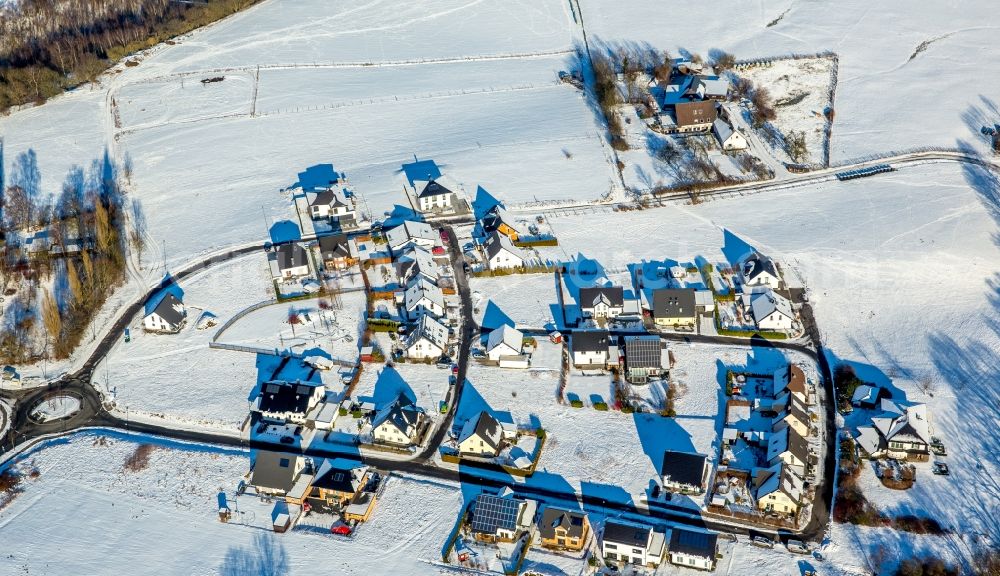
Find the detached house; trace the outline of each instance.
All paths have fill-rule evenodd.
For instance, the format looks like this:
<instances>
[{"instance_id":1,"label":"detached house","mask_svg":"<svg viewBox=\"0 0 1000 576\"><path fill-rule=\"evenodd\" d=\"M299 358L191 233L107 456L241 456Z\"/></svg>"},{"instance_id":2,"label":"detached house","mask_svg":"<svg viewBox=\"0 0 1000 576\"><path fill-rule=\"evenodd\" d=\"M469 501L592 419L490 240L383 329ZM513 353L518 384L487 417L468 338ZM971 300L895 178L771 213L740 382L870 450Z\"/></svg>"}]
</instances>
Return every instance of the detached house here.
<instances>
[{"instance_id":1,"label":"detached house","mask_svg":"<svg viewBox=\"0 0 1000 576\"><path fill-rule=\"evenodd\" d=\"M523 347L523 333L507 324L505 324L490 333L487 340L486 351L487 356L491 361L500 362L502 358L521 356Z\"/></svg>"},{"instance_id":2,"label":"detached house","mask_svg":"<svg viewBox=\"0 0 1000 576\"><path fill-rule=\"evenodd\" d=\"M417 320L423 315L427 314L437 317L444 316L444 297L440 288L423 277L418 277L406 290L404 296L404 304L407 317L411 320Z\"/></svg>"},{"instance_id":3,"label":"detached house","mask_svg":"<svg viewBox=\"0 0 1000 576\"><path fill-rule=\"evenodd\" d=\"M168 290L162 290L159 295L158 301L155 296L146 306L146 313L143 319L143 327L148 332L171 333L179 332L183 326L187 315L186 307L174 293Z\"/></svg>"},{"instance_id":4,"label":"detached house","mask_svg":"<svg viewBox=\"0 0 1000 576\"><path fill-rule=\"evenodd\" d=\"M857 444L872 458L886 456L896 459L926 460L929 456L929 448L931 437L926 405L920 404L903 407L887 399L882 399L881 404L882 414L872 418L872 425L858 428Z\"/></svg>"},{"instance_id":5,"label":"detached house","mask_svg":"<svg viewBox=\"0 0 1000 576\"><path fill-rule=\"evenodd\" d=\"M319 192L312 200L309 205L310 213L312 219L317 220L329 218L354 217L354 212L350 208L332 188L328 188Z\"/></svg>"},{"instance_id":6,"label":"detached house","mask_svg":"<svg viewBox=\"0 0 1000 576\"><path fill-rule=\"evenodd\" d=\"M488 412L484 411L466 422L458 439L458 449L461 454L488 457L496 457L499 453L505 436L501 424Z\"/></svg>"},{"instance_id":7,"label":"detached house","mask_svg":"<svg viewBox=\"0 0 1000 576\"><path fill-rule=\"evenodd\" d=\"M750 304L750 311L757 325L758 329L768 331L786 331L791 330L795 316L790 301L773 290L769 288L762 291L749 294Z\"/></svg>"},{"instance_id":8,"label":"detached house","mask_svg":"<svg viewBox=\"0 0 1000 576\"><path fill-rule=\"evenodd\" d=\"M754 251L744 259L741 265L742 284L747 287L756 286L769 286L775 288L779 287L780 279L777 268L773 260L768 257L763 255L756 251Z\"/></svg>"},{"instance_id":9,"label":"detached house","mask_svg":"<svg viewBox=\"0 0 1000 576\"><path fill-rule=\"evenodd\" d=\"M425 314L420 317L416 328L408 336L404 343L405 352L407 357L413 359L437 359L443 355L447 346L448 330L441 322L429 315Z\"/></svg>"},{"instance_id":10,"label":"detached house","mask_svg":"<svg viewBox=\"0 0 1000 576\"><path fill-rule=\"evenodd\" d=\"M665 328L673 327L678 328L694 329L697 319L696 297L694 289L657 289L652 292L653 300L653 306L652 313L655 323L658 327Z\"/></svg>"},{"instance_id":11,"label":"detached house","mask_svg":"<svg viewBox=\"0 0 1000 576\"><path fill-rule=\"evenodd\" d=\"M649 526L630 523L618 520L606 520L601 540L601 548L603 557L608 561L651 567L657 567L661 563L665 549L665 539L663 533L656 532Z\"/></svg>"},{"instance_id":12,"label":"detached house","mask_svg":"<svg viewBox=\"0 0 1000 576\"><path fill-rule=\"evenodd\" d=\"M543 511L538 526L542 546L553 549L578 551L582 550L590 531L590 527L587 516L584 512L572 511L554 507L546 507Z\"/></svg>"},{"instance_id":13,"label":"detached house","mask_svg":"<svg viewBox=\"0 0 1000 576\"><path fill-rule=\"evenodd\" d=\"M313 478L311 474L307 474L307 463L305 458L301 455L260 450L253 454L251 465L250 485L254 486L258 494L263 494L280 497L291 503L301 504L308 494L309 486Z\"/></svg>"},{"instance_id":14,"label":"detached house","mask_svg":"<svg viewBox=\"0 0 1000 576\"><path fill-rule=\"evenodd\" d=\"M352 265L356 262L356 258L352 256L347 236L343 234L323 236L318 239L319 250L324 269L328 270L345 269Z\"/></svg>"},{"instance_id":15,"label":"detached house","mask_svg":"<svg viewBox=\"0 0 1000 576\"><path fill-rule=\"evenodd\" d=\"M417 278L423 278L433 283L437 283L439 278L436 264L434 262L432 254L427 250L420 246L408 246L396 260L396 264L397 274L403 284L407 285Z\"/></svg>"},{"instance_id":16,"label":"detached house","mask_svg":"<svg viewBox=\"0 0 1000 576\"><path fill-rule=\"evenodd\" d=\"M605 367L609 362L609 354L611 342L608 332L603 330L575 331L570 335L570 346L573 364L578 368ZM613 359L617 363L617 357Z\"/></svg>"},{"instance_id":17,"label":"detached house","mask_svg":"<svg viewBox=\"0 0 1000 576\"><path fill-rule=\"evenodd\" d=\"M626 377L629 382L635 384L646 384L650 379L662 377L667 371L665 367L670 364L666 358L667 350L658 336L648 335L641 336L626 336L622 338L624 342L624 361Z\"/></svg>"},{"instance_id":18,"label":"detached house","mask_svg":"<svg viewBox=\"0 0 1000 576\"><path fill-rule=\"evenodd\" d=\"M432 249L437 243L438 239L430 225L424 222L406 220L397 226L387 231L385 234L388 245L393 254L400 254L408 245L416 245L428 249Z\"/></svg>"},{"instance_id":19,"label":"detached house","mask_svg":"<svg viewBox=\"0 0 1000 576\"><path fill-rule=\"evenodd\" d=\"M452 207L455 193L459 190L459 185L446 176L426 180L414 180L413 185L420 212L442 211Z\"/></svg>"},{"instance_id":20,"label":"detached house","mask_svg":"<svg viewBox=\"0 0 1000 576\"><path fill-rule=\"evenodd\" d=\"M349 504L351 500L361 493L374 478L374 472L360 462L341 458L325 460L320 467L312 483L310 499L318 501L327 506L343 507Z\"/></svg>"},{"instance_id":21,"label":"detached house","mask_svg":"<svg viewBox=\"0 0 1000 576\"><path fill-rule=\"evenodd\" d=\"M280 280L284 280L298 278L309 275L309 261L307 251L298 243L281 244L276 251L277 275L275 279Z\"/></svg>"},{"instance_id":22,"label":"detached house","mask_svg":"<svg viewBox=\"0 0 1000 576\"><path fill-rule=\"evenodd\" d=\"M768 468L754 470L753 481L758 510L794 516L802 505L804 489L802 480L784 463L779 462Z\"/></svg>"},{"instance_id":23,"label":"detached house","mask_svg":"<svg viewBox=\"0 0 1000 576\"><path fill-rule=\"evenodd\" d=\"M688 530L675 526L672 530L668 549L670 562L676 565L710 571L714 569L718 550L718 534Z\"/></svg>"},{"instance_id":24,"label":"detached house","mask_svg":"<svg viewBox=\"0 0 1000 576\"><path fill-rule=\"evenodd\" d=\"M534 522L534 518L537 508L537 502L533 500L515 498L510 488L506 488L497 495L484 493L478 496L470 513L470 527L476 539L488 542L514 542L522 531L528 530Z\"/></svg>"},{"instance_id":25,"label":"detached house","mask_svg":"<svg viewBox=\"0 0 1000 576\"><path fill-rule=\"evenodd\" d=\"M264 383L260 392L254 400L251 406L251 412L259 414L262 419L282 424L286 423L305 424L310 418L318 413L319 407L325 397L325 386L320 382L305 382L297 381L291 382L275 380Z\"/></svg>"},{"instance_id":26,"label":"detached house","mask_svg":"<svg viewBox=\"0 0 1000 576\"><path fill-rule=\"evenodd\" d=\"M726 151L746 150L749 146L747 140L743 134L735 130L727 121L720 119L716 119L713 124L712 130L722 149Z\"/></svg>"},{"instance_id":27,"label":"detached house","mask_svg":"<svg viewBox=\"0 0 1000 576\"><path fill-rule=\"evenodd\" d=\"M579 292L579 304L583 318L606 319L616 317L624 313L624 292L622 286L611 286L609 287L597 287L581 288Z\"/></svg>"},{"instance_id":28,"label":"detached house","mask_svg":"<svg viewBox=\"0 0 1000 576\"><path fill-rule=\"evenodd\" d=\"M705 492L708 473L709 471L706 456L701 454L674 451L666 450L664 454L660 472L664 490L671 492L699 494Z\"/></svg>"},{"instance_id":29,"label":"detached house","mask_svg":"<svg viewBox=\"0 0 1000 576\"><path fill-rule=\"evenodd\" d=\"M394 402L377 413L372 423L372 434L375 442L407 447L415 445L418 441L419 429L424 417L423 411L416 407L410 399L401 393Z\"/></svg>"},{"instance_id":30,"label":"detached house","mask_svg":"<svg viewBox=\"0 0 1000 576\"><path fill-rule=\"evenodd\" d=\"M484 246L488 268L492 270L508 269L520 267L524 265L524 259L521 255L520 250L516 248L508 237L495 231L488 235L485 241Z\"/></svg>"}]
</instances>

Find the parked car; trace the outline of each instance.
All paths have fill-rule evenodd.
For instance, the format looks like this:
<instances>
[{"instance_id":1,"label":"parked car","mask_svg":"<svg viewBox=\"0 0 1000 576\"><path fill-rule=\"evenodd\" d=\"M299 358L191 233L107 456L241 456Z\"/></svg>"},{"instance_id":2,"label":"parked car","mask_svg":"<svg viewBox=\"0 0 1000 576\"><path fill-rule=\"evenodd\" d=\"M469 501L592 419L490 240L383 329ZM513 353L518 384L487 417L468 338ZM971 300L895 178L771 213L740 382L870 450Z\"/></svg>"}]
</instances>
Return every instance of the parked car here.
<instances>
[{"instance_id":1,"label":"parked car","mask_svg":"<svg viewBox=\"0 0 1000 576\"><path fill-rule=\"evenodd\" d=\"M950 471L948 465L943 462L937 461L933 463L932 473L938 475L943 475L945 476L950 475Z\"/></svg>"},{"instance_id":2,"label":"parked car","mask_svg":"<svg viewBox=\"0 0 1000 576\"><path fill-rule=\"evenodd\" d=\"M446 231L442 229L439 233L441 239L443 243L448 244L450 240L448 235Z\"/></svg>"},{"instance_id":3,"label":"parked car","mask_svg":"<svg viewBox=\"0 0 1000 576\"><path fill-rule=\"evenodd\" d=\"M773 548L774 544L772 540L764 536L755 536L751 539L751 543L755 546L765 548Z\"/></svg>"}]
</instances>

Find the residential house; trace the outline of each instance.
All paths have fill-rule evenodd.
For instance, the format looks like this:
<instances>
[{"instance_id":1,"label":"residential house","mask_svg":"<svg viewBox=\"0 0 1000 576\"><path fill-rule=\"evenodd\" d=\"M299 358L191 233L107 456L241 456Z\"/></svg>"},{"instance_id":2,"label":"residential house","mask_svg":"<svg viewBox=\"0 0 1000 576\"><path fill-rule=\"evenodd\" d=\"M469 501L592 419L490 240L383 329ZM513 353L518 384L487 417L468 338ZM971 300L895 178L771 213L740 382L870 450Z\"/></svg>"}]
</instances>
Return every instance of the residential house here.
<instances>
[{"instance_id":1,"label":"residential house","mask_svg":"<svg viewBox=\"0 0 1000 576\"><path fill-rule=\"evenodd\" d=\"M870 409L874 408L879 405L882 399L888 397L888 393L882 388L876 385L862 384L857 387L852 397L851 404L856 407Z\"/></svg>"},{"instance_id":2,"label":"residential house","mask_svg":"<svg viewBox=\"0 0 1000 576\"><path fill-rule=\"evenodd\" d=\"M301 455L261 450L257 450L252 457L250 479L250 485L254 487L258 494L281 497L291 503L301 504L307 496L310 484L314 477L309 473L306 459Z\"/></svg>"},{"instance_id":3,"label":"residential house","mask_svg":"<svg viewBox=\"0 0 1000 576\"><path fill-rule=\"evenodd\" d=\"M495 231L509 238L511 242L517 242L522 234L520 229L503 206L498 204L488 211L481 219L481 225L484 233L488 235Z\"/></svg>"},{"instance_id":4,"label":"residential house","mask_svg":"<svg viewBox=\"0 0 1000 576\"><path fill-rule=\"evenodd\" d=\"M896 459L926 460L929 456L929 448L931 437L926 405L918 404L904 407L884 398L881 402L881 413L873 418L870 426L859 427L856 439L859 446L872 458L884 456Z\"/></svg>"},{"instance_id":5,"label":"residential house","mask_svg":"<svg viewBox=\"0 0 1000 576\"><path fill-rule=\"evenodd\" d=\"M432 254L422 246L408 246L396 260L395 264L398 277L403 285L408 285L417 278L424 278L432 283L438 283L438 267L434 262Z\"/></svg>"},{"instance_id":6,"label":"residential house","mask_svg":"<svg viewBox=\"0 0 1000 576\"><path fill-rule=\"evenodd\" d=\"M411 320L417 320L423 315L427 314L437 317L443 316L445 312L444 305L444 297L440 288L423 277L418 277L406 290L404 296L404 304L407 318Z\"/></svg>"},{"instance_id":7,"label":"residential house","mask_svg":"<svg viewBox=\"0 0 1000 576\"><path fill-rule=\"evenodd\" d=\"M665 550L665 541L664 534L653 530L650 526L636 524L619 520L609 519L605 523L601 541L602 556L608 561L641 566L656 567L661 563Z\"/></svg>"},{"instance_id":8,"label":"residential house","mask_svg":"<svg viewBox=\"0 0 1000 576\"><path fill-rule=\"evenodd\" d=\"M718 534L691 530L673 526L668 548L670 562L676 565L710 571L714 569L718 550Z\"/></svg>"},{"instance_id":9,"label":"residential house","mask_svg":"<svg viewBox=\"0 0 1000 576\"><path fill-rule=\"evenodd\" d=\"M534 522L534 518L537 508L537 502L533 500L516 498L508 487L497 494L482 493L478 496L470 512L469 524L474 536L478 540L489 542L514 542L522 531L529 529Z\"/></svg>"},{"instance_id":10,"label":"residential house","mask_svg":"<svg viewBox=\"0 0 1000 576\"><path fill-rule=\"evenodd\" d=\"M766 331L786 331L791 330L795 316L790 301L773 290L769 288L759 292L749 294L750 304L750 311L757 325L758 329Z\"/></svg>"},{"instance_id":11,"label":"residential house","mask_svg":"<svg viewBox=\"0 0 1000 576\"><path fill-rule=\"evenodd\" d=\"M397 254L402 253L405 248L411 245L416 245L428 249L432 249L438 242L438 237L428 223L409 220L405 220L401 223L384 233L389 247L393 254Z\"/></svg>"},{"instance_id":12,"label":"residential house","mask_svg":"<svg viewBox=\"0 0 1000 576\"><path fill-rule=\"evenodd\" d=\"M300 244L292 242L278 246L276 253L277 274L275 279L280 280L284 280L298 278L309 275L310 271L309 266L309 260L307 252Z\"/></svg>"},{"instance_id":13,"label":"residential house","mask_svg":"<svg viewBox=\"0 0 1000 576\"><path fill-rule=\"evenodd\" d=\"M546 507L543 511L538 524L538 529L542 546L551 549L578 551L583 549L590 531L589 522L586 513L579 511L572 511L554 507Z\"/></svg>"},{"instance_id":14,"label":"residential house","mask_svg":"<svg viewBox=\"0 0 1000 576\"><path fill-rule=\"evenodd\" d=\"M770 467L754 470L753 481L758 510L793 516L798 512L804 501L804 489L802 479L793 472L790 467L781 462L777 462Z\"/></svg>"},{"instance_id":15,"label":"residential house","mask_svg":"<svg viewBox=\"0 0 1000 576\"><path fill-rule=\"evenodd\" d=\"M486 350L487 357L492 361L499 362L503 357L518 356L522 354L524 336L522 332L514 328L507 323L491 331L487 339Z\"/></svg>"},{"instance_id":16,"label":"residential house","mask_svg":"<svg viewBox=\"0 0 1000 576\"><path fill-rule=\"evenodd\" d=\"M608 332L604 330L594 330L592 331L574 331L570 336L570 347L574 366L581 368L594 367L605 367L609 362L609 349L611 341ZM617 356L612 360L617 362Z\"/></svg>"},{"instance_id":17,"label":"residential house","mask_svg":"<svg viewBox=\"0 0 1000 576\"><path fill-rule=\"evenodd\" d=\"M448 328L438 320L429 315L425 314L420 316L417 326L407 337L403 345L407 358L419 360L440 358L444 353L447 347L448 335Z\"/></svg>"},{"instance_id":18,"label":"residential house","mask_svg":"<svg viewBox=\"0 0 1000 576\"><path fill-rule=\"evenodd\" d=\"M711 128L717 117L716 103L711 101L691 101L689 102L679 102L674 106L675 114L675 120L677 128L680 132L702 131L706 131Z\"/></svg>"},{"instance_id":19,"label":"residential house","mask_svg":"<svg viewBox=\"0 0 1000 576\"><path fill-rule=\"evenodd\" d=\"M309 204L310 215L314 220L318 220L332 218L354 217L354 212L341 198L332 187L319 192L312 200Z\"/></svg>"},{"instance_id":20,"label":"residential house","mask_svg":"<svg viewBox=\"0 0 1000 576\"><path fill-rule=\"evenodd\" d=\"M701 100L727 100L729 92L729 82L723 78L716 76L697 75L693 79L685 95L689 98Z\"/></svg>"},{"instance_id":21,"label":"residential house","mask_svg":"<svg viewBox=\"0 0 1000 576\"><path fill-rule=\"evenodd\" d=\"M727 122L721 118L717 118L713 123L712 128L713 133L718 141L721 148L725 151L735 151L748 149L749 145L747 139L742 133L736 130Z\"/></svg>"},{"instance_id":22,"label":"residential house","mask_svg":"<svg viewBox=\"0 0 1000 576\"><path fill-rule=\"evenodd\" d=\"M264 420L279 423L287 423L304 424L321 409L320 405L325 397L325 387L322 382L296 381L287 381L276 380L263 383L260 391L252 403L251 412L257 414Z\"/></svg>"},{"instance_id":23,"label":"residential house","mask_svg":"<svg viewBox=\"0 0 1000 576\"><path fill-rule=\"evenodd\" d=\"M605 319L617 317L624 312L624 289L620 286L610 286L608 287L596 287L580 288L579 293L579 304L583 318Z\"/></svg>"},{"instance_id":24,"label":"residential house","mask_svg":"<svg viewBox=\"0 0 1000 576\"><path fill-rule=\"evenodd\" d=\"M802 368L792 363L777 370L774 375L772 395L777 397L787 391L792 397L797 399L802 403L807 405L811 404L811 396L807 387L805 374Z\"/></svg>"},{"instance_id":25,"label":"residential house","mask_svg":"<svg viewBox=\"0 0 1000 576\"><path fill-rule=\"evenodd\" d=\"M413 185L420 212L439 212L452 207L455 194L460 188L458 184L445 175L427 180L414 180Z\"/></svg>"},{"instance_id":26,"label":"residential house","mask_svg":"<svg viewBox=\"0 0 1000 576\"><path fill-rule=\"evenodd\" d=\"M776 431L768 437L768 442L766 460L772 466L780 461L789 466L795 471L803 475L809 459L809 447L807 439L791 427L785 427Z\"/></svg>"},{"instance_id":27,"label":"residential house","mask_svg":"<svg viewBox=\"0 0 1000 576\"><path fill-rule=\"evenodd\" d=\"M400 393L396 400L378 412L372 422L372 435L375 442L407 447L417 444L420 427L424 418L424 412L414 405L408 397Z\"/></svg>"},{"instance_id":28,"label":"residential house","mask_svg":"<svg viewBox=\"0 0 1000 576\"><path fill-rule=\"evenodd\" d=\"M670 492L690 493L699 494L705 491L709 470L706 456L702 454L665 450L660 471L663 489Z\"/></svg>"},{"instance_id":29,"label":"residential house","mask_svg":"<svg viewBox=\"0 0 1000 576\"><path fill-rule=\"evenodd\" d=\"M490 270L496 270L516 268L524 265L524 259L521 255L521 251L514 246L508 237L495 231L487 236L484 245L486 256L487 265Z\"/></svg>"},{"instance_id":30,"label":"residential house","mask_svg":"<svg viewBox=\"0 0 1000 576\"><path fill-rule=\"evenodd\" d=\"M773 429L778 430L784 427L791 427L799 435L803 437L810 437L811 420L806 406L796 396L791 396L789 400L787 411L776 417L772 422Z\"/></svg>"},{"instance_id":31,"label":"residential house","mask_svg":"<svg viewBox=\"0 0 1000 576\"><path fill-rule=\"evenodd\" d=\"M494 457L499 454L505 434L501 425L489 412L482 411L474 418L468 420L463 427L458 439L458 449L460 454L489 457Z\"/></svg>"},{"instance_id":32,"label":"residential house","mask_svg":"<svg viewBox=\"0 0 1000 576\"><path fill-rule=\"evenodd\" d=\"M652 315L657 326L663 328L679 328L694 329L697 319L695 289L670 289L654 289L652 293L653 298Z\"/></svg>"},{"instance_id":33,"label":"residential house","mask_svg":"<svg viewBox=\"0 0 1000 576\"><path fill-rule=\"evenodd\" d=\"M635 384L645 384L652 378L659 378L666 374L669 363L665 358L667 351L659 337L654 335L644 335L642 336L626 336L622 338L624 342L624 361L626 377L629 382Z\"/></svg>"},{"instance_id":34,"label":"residential house","mask_svg":"<svg viewBox=\"0 0 1000 576\"><path fill-rule=\"evenodd\" d=\"M761 254L755 250L742 261L741 266L741 270L742 282L744 287L760 286L768 286L774 288L778 288L780 283L780 279L778 271L774 261L770 258Z\"/></svg>"},{"instance_id":35,"label":"residential house","mask_svg":"<svg viewBox=\"0 0 1000 576\"><path fill-rule=\"evenodd\" d=\"M187 311L182 301L171 291L165 289L158 294L159 300L154 297L146 306L146 313L143 319L143 327L147 332L170 333L179 332L185 323Z\"/></svg>"},{"instance_id":36,"label":"residential house","mask_svg":"<svg viewBox=\"0 0 1000 576\"><path fill-rule=\"evenodd\" d=\"M329 270L337 270L346 269L357 262L356 258L352 256L347 236L344 234L337 234L335 235L321 236L318 240L319 249L324 269Z\"/></svg>"},{"instance_id":37,"label":"residential house","mask_svg":"<svg viewBox=\"0 0 1000 576\"><path fill-rule=\"evenodd\" d=\"M320 466L312 483L312 487L309 498L326 506L341 507L346 506L354 497L365 489L374 474L366 464L353 460L338 458L325 460Z\"/></svg>"}]
</instances>

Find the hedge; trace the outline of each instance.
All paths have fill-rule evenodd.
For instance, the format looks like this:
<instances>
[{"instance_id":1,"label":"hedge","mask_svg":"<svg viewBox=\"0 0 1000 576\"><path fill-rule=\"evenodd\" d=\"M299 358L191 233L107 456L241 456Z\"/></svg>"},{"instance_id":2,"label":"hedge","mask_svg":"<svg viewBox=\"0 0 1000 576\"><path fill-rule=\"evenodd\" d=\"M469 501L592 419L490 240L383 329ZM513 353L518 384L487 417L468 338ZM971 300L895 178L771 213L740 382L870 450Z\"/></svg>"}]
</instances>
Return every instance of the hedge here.
<instances>
[{"instance_id":1,"label":"hedge","mask_svg":"<svg viewBox=\"0 0 1000 576\"><path fill-rule=\"evenodd\" d=\"M607 411L608 407L607 403L603 402L597 402L593 404L594 409L600 411Z\"/></svg>"}]
</instances>

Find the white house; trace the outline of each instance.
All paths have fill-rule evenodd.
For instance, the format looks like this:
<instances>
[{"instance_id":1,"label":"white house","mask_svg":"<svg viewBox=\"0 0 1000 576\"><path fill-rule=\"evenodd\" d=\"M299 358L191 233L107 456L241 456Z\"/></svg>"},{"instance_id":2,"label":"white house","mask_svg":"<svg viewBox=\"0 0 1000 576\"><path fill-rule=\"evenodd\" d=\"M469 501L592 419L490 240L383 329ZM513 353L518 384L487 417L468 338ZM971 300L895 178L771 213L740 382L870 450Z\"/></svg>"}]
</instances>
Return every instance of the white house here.
<instances>
[{"instance_id":1,"label":"white house","mask_svg":"<svg viewBox=\"0 0 1000 576\"><path fill-rule=\"evenodd\" d=\"M180 331L185 321L187 312L183 303L172 292L164 290L155 305L147 305L147 311L143 319L143 326L146 331L151 332L174 333Z\"/></svg>"},{"instance_id":2,"label":"white house","mask_svg":"<svg viewBox=\"0 0 1000 576\"><path fill-rule=\"evenodd\" d=\"M859 427L856 439L860 447L872 457L887 456L896 459L924 459L928 458L931 435L926 405L920 404L903 407L887 399L881 399L881 414L872 418L872 425Z\"/></svg>"},{"instance_id":3,"label":"white house","mask_svg":"<svg viewBox=\"0 0 1000 576\"><path fill-rule=\"evenodd\" d=\"M404 248L412 244L428 249L432 249L438 241L437 237L430 225L424 222L406 220L397 226L389 230L385 234L390 250L395 254L401 253Z\"/></svg>"},{"instance_id":4,"label":"white house","mask_svg":"<svg viewBox=\"0 0 1000 576\"><path fill-rule=\"evenodd\" d=\"M770 465L776 465L779 461L789 466L798 473L803 474L809 459L808 440L790 427L786 427L776 431L769 436L766 458Z\"/></svg>"},{"instance_id":5,"label":"white house","mask_svg":"<svg viewBox=\"0 0 1000 576\"><path fill-rule=\"evenodd\" d=\"M477 456L495 457L499 454L505 435L501 425L489 412L483 411L474 418L468 420L463 427L458 439L458 449L460 453Z\"/></svg>"},{"instance_id":6,"label":"white house","mask_svg":"<svg viewBox=\"0 0 1000 576\"><path fill-rule=\"evenodd\" d=\"M674 526L671 530L671 536L668 549L670 562L676 565L710 571L714 569L717 552L717 534L690 530Z\"/></svg>"},{"instance_id":7,"label":"white house","mask_svg":"<svg viewBox=\"0 0 1000 576\"><path fill-rule=\"evenodd\" d=\"M783 462L777 462L771 467L764 469L755 469L753 482L756 492L757 508L762 511L791 515L796 514L803 501L804 482Z\"/></svg>"},{"instance_id":8,"label":"white house","mask_svg":"<svg viewBox=\"0 0 1000 576\"><path fill-rule=\"evenodd\" d=\"M733 129L729 123L722 119L716 119L712 128L714 134L723 150L728 151L744 150L748 148L748 142L742 133Z\"/></svg>"},{"instance_id":9,"label":"white house","mask_svg":"<svg viewBox=\"0 0 1000 576\"><path fill-rule=\"evenodd\" d=\"M572 354L572 359L574 366L579 367L606 366L609 361L609 351L611 344L608 331L574 331L570 337L570 346ZM617 356L612 360L617 363Z\"/></svg>"},{"instance_id":10,"label":"white house","mask_svg":"<svg viewBox=\"0 0 1000 576\"><path fill-rule=\"evenodd\" d=\"M437 283L439 277L438 272L438 267L435 263L432 255L426 248L416 245L409 245L395 261L398 278L402 283L407 285L416 278L422 277L433 283Z\"/></svg>"},{"instance_id":11,"label":"white house","mask_svg":"<svg viewBox=\"0 0 1000 576\"><path fill-rule=\"evenodd\" d=\"M404 303L407 317L411 320L417 320L421 315L428 314L438 317L444 316L444 297L441 289L424 278L419 277L405 290Z\"/></svg>"},{"instance_id":12,"label":"white house","mask_svg":"<svg viewBox=\"0 0 1000 576\"><path fill-rule=\"evenodd\" d=\"M400 394L395 401L378 412L372 422L372 435L375 442L408 447L414 445L418 440L419 429L424 416L423 411L416 407L406 395Z\"/></svg>"},{"instance_id":13,"label":"white house","mask_svg":"<svg viewBox=\"0 0 1000 576\"><path fill-rule=\"evenodd\" d=\"M263 383L260 391L251 404L251 412L259 414L262 419L283 424L288 423L305 424L311 415L316 414L325 397L325 385L321 382L285 381L275 380Z\"/></svg>"},{"instance_id":14,"label":"white house","mask_svg":"<svg viewBox=\"0 0 1000 576\"><path fill-rule=\"evenodd\" d=\"M309 203L310 216L315 220L330 218L354 217L354 212L342 198L331 188L319 192Z\"/></svg>"},{"instance_id":15,"label":"white house","mask_svg":"<svg viewBox=\"0 0 1000 576\"><path fill-rule=\"evenodd\" d=\"M488 267L492 270L516 268L524 265L524 259L520 254L520 250L516 248L507 236L495 231L487 236L484 244L484 248Z\"/></svg>"},{"instance_id":16,"label":"white house","mask_svg":"<svg viewBox=\"0 0 1000 576\"><path fill-rule=\"evenodd\" d=\"M580 288L579 293L579 304L583 318L614 318L624 313L624 292L622 286L611 286L607 287L596 287Z\"/></svg>"},{"instance_id":17,"label":"white house","mask_svg":"<svg viewBox=\"0 0 1000 576\"><path fill-rule=\"evenodd\" d=\"M461 189L456 182L447 176L441 176L427 180L414 180L413 185L420 212L443 211L452 207L455 194Z\"/></svg>"},{"instance_id":18,"label":"white house","mask_svg":"<svg viewBox=\"0 0 1000 576\"><path fill-rule=\"evenodd\" d=\"M796 396L792 395L789 398L788 409L780 414L772 420L772 427L776 430L786 426L790 427L801 436L806 437L810 435L811 420L807 409L803 402Z\"/></svg>"},{"instance_id":19,"label":"white house","mask_svg":"<svg viewBox=\"0 0 1000 576\"><path fill-rule=\"evenodd\" d=\"M310 272L308 255L306 249L299 244L294 243L282 244L277 248L276 253L277 274L275 280L283 280L303 277L309 275Z\"/></svg>"},{"instance_id":20,"label":"white house","mask_svg":"<svg viewBox=\"0 0 1000 576\"><path fill-rule=\"evenodd\" d=\"M258 493L284 497L300 500L306 495L312 476L304 473L306 466L306 459L300 455L260 450L252 455L250 483Z\"/></svg>"},{"instance_id":21,"label":"white house","mask_svg":"<svg viewBox=\"0 0 1000 576\"><path fill-rule=\"evenodd\" d=\"M486 351L488 358L492 361L499 362L502 357L509 356L517 356L522 353L523 341L523 333L507 324L505 324L490 333L487 340Z\"/></svg>"},{"instance_id":22,"label":"white house","mask_svg":"<svg viewBox=\"0 0 1000 576\"><path fill-rule=\"evenodd\" d=\"M771 289L750 294L750 303L751 313L757 325L758 329L768 331L786 331L791 330L794 318L791 302Z\"/></svg>"},{"instance_id":23,"label":"white house","mask_svg":"<svg viewBox=\"0 0 1000 576\"><path fill-rule=\"evenodd\" d=\"M699 494L705 491L709 468L706 456L702 454L665 450L660 471L664 490L671 492L690 493Z\"/></svg>"},{"instance_id":24,"label":"white house","mask_svg":"<svg viewBox=\"0 0 1000 576\"><path fill-rule=\"evenodd\" d=\"M443 354L447 346L448 334L448 328L432 316L425 314L420 317L416 328L409 335L404 344L406 356L412 359L437 359Z\"/></svg>"},{"instance_id":25,"label":"white house","mask_svg":"<svg viewBox=\"0 0 1000 576\"><path fill-rule=\"evenodd\" d=\"M756 251L754 251L744 259L741 265L741 273L743 285L748 287L757 286L763 286L778 287L780 282L780 278L774 261L768 257L763 255Z\"/></svg>"},{"instance_id":26,"label":"white house","mask_svg":"<svg viewBox=\"0 0 1000 576\"><path fill-rule=\"evenodd\" d=\"M601 540L601 548L603 557L609 561L642 566L657 567L661 563L665 549L665 541L664 534L653 530L650 526L610 519L606 521Z\"/></svg>"}]
</instances>

